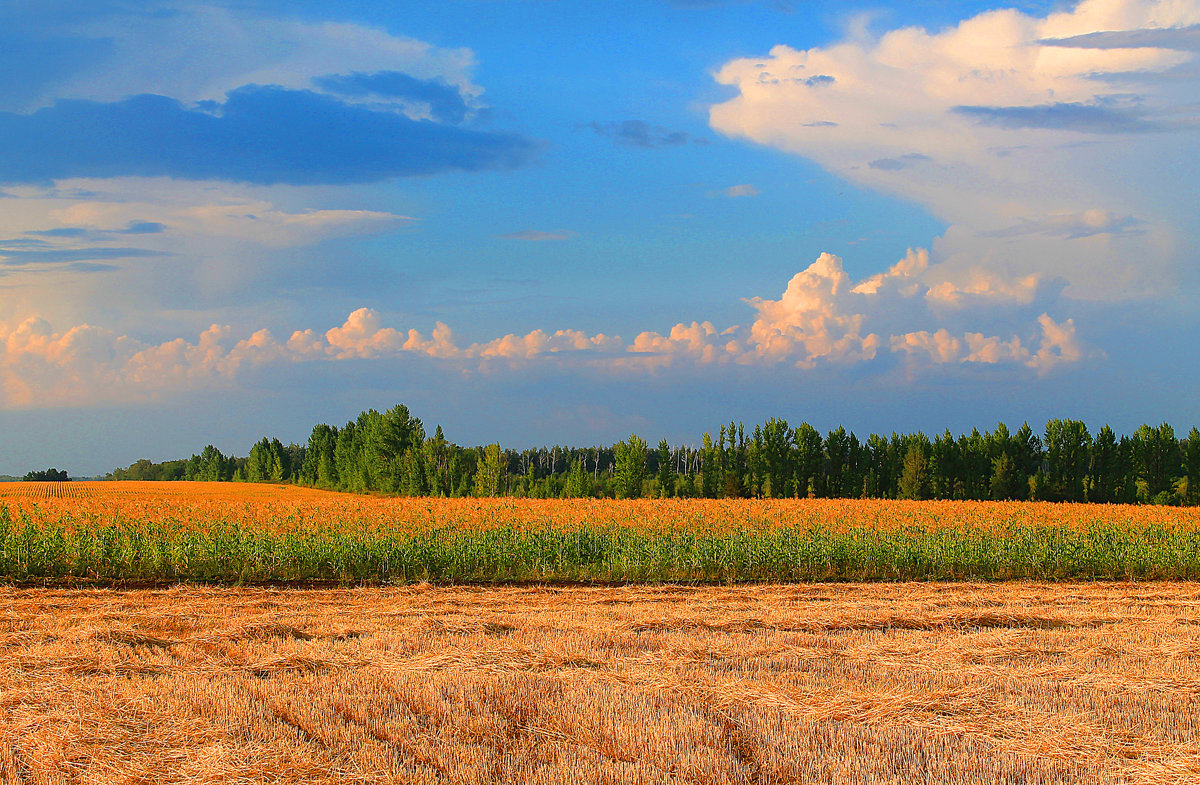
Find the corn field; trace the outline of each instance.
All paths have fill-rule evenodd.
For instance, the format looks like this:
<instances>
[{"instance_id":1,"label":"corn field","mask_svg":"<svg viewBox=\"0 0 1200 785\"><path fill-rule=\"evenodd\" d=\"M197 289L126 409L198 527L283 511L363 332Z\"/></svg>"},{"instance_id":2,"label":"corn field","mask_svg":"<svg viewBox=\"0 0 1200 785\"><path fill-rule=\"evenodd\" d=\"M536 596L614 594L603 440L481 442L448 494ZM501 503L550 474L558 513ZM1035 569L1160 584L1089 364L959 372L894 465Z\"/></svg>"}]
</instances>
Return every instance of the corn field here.
<instances>
[{"instance_id":1,"label":"corn field","mask_svg":"<svg viewBox=\"0 0 1200 785\"><path fill-rule=\"evenodd\" d=\"M254 483L13 483L0 486L0 577L11 581L178 582L477 583L598 582L701 583L839 581L1074 579L1188 580L1200 578L1200 510L1192 508L1004 502L849 500L568 500L400 498L341 494L305 488Z\"/></svg>"}]
</instances>

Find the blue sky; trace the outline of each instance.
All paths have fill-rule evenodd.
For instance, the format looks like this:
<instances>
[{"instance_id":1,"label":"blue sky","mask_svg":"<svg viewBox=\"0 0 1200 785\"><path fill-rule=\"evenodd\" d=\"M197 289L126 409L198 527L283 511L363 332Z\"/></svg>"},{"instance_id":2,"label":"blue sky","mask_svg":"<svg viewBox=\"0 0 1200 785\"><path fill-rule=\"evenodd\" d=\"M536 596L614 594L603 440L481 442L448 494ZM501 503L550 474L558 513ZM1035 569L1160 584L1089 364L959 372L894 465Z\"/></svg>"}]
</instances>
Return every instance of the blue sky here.
<instances>
[{"instance_id":1,"label":"blue sky","mask_svg":"<svg viewBox=\"0 0 1200 785\"><path fill-rule=\"evenodd\" d=\"M1200 0L1089 0L1083 3L849 2L466 0L388 4L361 2L16 2L0 7L0 387L0 474L53 464L91 475L137 459L185 456L210 442L241 455L264 433L303 443L311 425L402 402L461 444L610 443L632 432L690 443L721 422L779 417L860 431L964 429L1068 415L1130 431L1143 422L1200 423L1197 248Z\"/></svg>"}]
</instances>

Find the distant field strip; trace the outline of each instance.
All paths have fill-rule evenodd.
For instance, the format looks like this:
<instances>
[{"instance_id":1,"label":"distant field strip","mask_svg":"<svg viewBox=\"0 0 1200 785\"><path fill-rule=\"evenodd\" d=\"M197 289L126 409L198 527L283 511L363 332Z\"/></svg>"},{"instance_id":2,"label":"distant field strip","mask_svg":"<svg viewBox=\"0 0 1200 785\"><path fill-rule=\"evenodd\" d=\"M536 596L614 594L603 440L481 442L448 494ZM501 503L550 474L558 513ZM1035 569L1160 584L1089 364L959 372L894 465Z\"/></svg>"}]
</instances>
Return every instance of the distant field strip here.
<instances>
[{"instance_id":1,"label":"distant field strip","mask_svg":"<svg viewBox=\"0 0 1200 785\"><path fill-rule=\"evenodd\" d=\"M0 485L0 579L21 582L65 581L170 583L175 581L388 583L623 582L726 583L736 582L1072 579L1200 580L1200 508L1000 502L915 502L868 500L601 500L411 499L355 496L287 486L183 482L179 483L16 483Z\"/></svg>"},{"instance_id":2,"label":"distant field strip","mask_svg":"<svg viewBox=\"0 0 1200 785\"><path fill-rule=\"evenodd\" d=\"M312 591L186 586L159 591L0 589L0 782L15 785L194 783L436 783L655 784L822 783L956 785L1182 785L1200 780L1200 583L926 584L922 583L704 587L384 587Z\"/></svg>"}]
</instances>

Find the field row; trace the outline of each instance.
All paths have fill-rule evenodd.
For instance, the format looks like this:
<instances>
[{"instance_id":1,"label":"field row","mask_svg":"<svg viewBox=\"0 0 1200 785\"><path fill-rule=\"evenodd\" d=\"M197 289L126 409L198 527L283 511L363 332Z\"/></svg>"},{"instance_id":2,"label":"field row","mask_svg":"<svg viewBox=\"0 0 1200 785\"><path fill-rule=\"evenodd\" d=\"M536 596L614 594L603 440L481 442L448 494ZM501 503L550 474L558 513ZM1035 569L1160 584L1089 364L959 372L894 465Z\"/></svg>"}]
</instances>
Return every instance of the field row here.
<instances>
[{"instance_id":1,"label":"field row","mask_svg":"<svg viewBox=\"0 0 1200 785\"><path fill-rule=\"evenodd\" d=\"M1067 579L1190 580L1200 578L1200 510L1150 507L986 502L915 502L864 500L636 500L411 499L347 495L285 485L178 483L66 483L72 494L49 495L32 483L0 486L0 580L170 583L175 581L392 583L418 581L484 583L531 582L740 582Z\"/></svg>"},{"instance_id":2,"label":"field row","mask_svg":"<svg viewBox=\"0 0 1200 785\"><path fill-rule=\"evenodd\" d=\"M1085 529L1015 526L1001 530L960 526L929 529L809 528L783 527L753 531L697 532L609 526L400 530L360 529L350 526L272 532L222 521L196 521L191 525L121 521L104 525L88 519L38 519L23 511L14 518L0 509L0 578L12 581L173 582L180 581L381 583L427 581L442 583L575 582L675 582L696 583L830 581L1077 579L1191 580L1200 578L1200 529L1094 526Z\"/></svg>"},{"instance_id":3,"label":"field row","mask_svg":"<svg viewBox=\"0 0 1200 785\"><path fill-rule=\"evenodd\" d=\"M15 518L22 510L38 521L66 521L88 528L122 522L196 528L220 522L280 533L332 528L391 532L436 530L622 528L654 531L715 533L817 528L829 531L963 528L1000 531L1018 527L1045 527L1085 530L1091 527L1200 529L1200 508L1031 502L870 500L855 499L674 499L652 500L397 497L340 493L296 486L251 483L127 482L0 483L0 507L7 507Z\"/></svg>"},{"instance_id":4,"label":"field row","mask_svg":"<svg viewBox=\"0 0 1200 785\"><path fill-rule=\"evenodd\" d=\"M706 587L390 587L312 590L188 586L156 591L10 589L0 593L0 780L27 785L170 783L307 785L311 783L582 783L734 785L754 782L961 785L1180 785L1200 781L1200 687L1194 662L1200 654L1200 584L959 584Z\"/></svg>"}]
</instances>

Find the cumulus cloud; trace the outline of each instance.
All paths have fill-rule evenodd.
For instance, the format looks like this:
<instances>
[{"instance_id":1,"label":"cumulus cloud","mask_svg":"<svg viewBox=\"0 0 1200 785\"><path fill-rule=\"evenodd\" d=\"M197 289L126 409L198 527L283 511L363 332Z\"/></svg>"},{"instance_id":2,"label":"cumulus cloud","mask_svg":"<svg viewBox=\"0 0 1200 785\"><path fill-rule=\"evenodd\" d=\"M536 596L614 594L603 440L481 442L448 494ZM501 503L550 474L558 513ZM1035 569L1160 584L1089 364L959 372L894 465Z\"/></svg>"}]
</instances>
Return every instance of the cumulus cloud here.
<instances>
[{"instance_id":1,"label":"cumulus cloud","mask_svg":"<svg viewBox=\"0 0 1200 785\"><path fill-rule=\"evenodd\" d=\"M1076 336L1073 319L1058 324L1046 313L1037 318L1041 330L1040 339L1035 349L1026 348L1018 336L1005 339L974 332L965 333L961 337L953 335L943 328L934 332L918 331L890 337L892 351L905 354L910 358L939 364L976 363L994 364L1003 363L1018 363L1045 373L1060 364L1077 362L1083 358L1084 351Z\"/></svg>"},{"instance_id":2,"label":"cumulus cloud","mask_svg":"<svg viewBox=\"0 0 1200 785\"><path fill-rule=\"evenodd\" d=\"M0 406L7 408L90 404L105 400L133 401L166 396L178 390L236 385L239 375L251 369L282 364L428 358L464 371L497 371L550 362L564 369L590 369L601 372L650 373L672 366L738 365L791 366L805 371L865 364L887 368L886 357L899 357L913 373L923 368L980 365L1022 367L1041 373L1085 360L1089 353L1070 319L1059 321L1044 312L1035 318L1027 315L1036 281L981 281L968 292L932 288L921 282L930 265L927 251L913 250L885 272L855 282L837 256L824 254L792 278L778 298L753 297L745 300L753 314L748 323L720 329L707 320L679 323L664 332L644 331L628 342L618 336L567 329L534 331L461 345L450 327L438 321L430 333L387 325L376 310L359 307L340 325L322 331L311 328L295 331L283 341L264 328L237 340L229 326L212 324L193 341L180 338L153 346L86 323L56 333L45 319L34 317L0 330ZM938 324L949 311L959 325L989 308L1012 326L1012 333L999 334ZM960 308L963 298L972 298L973 309Z\"/></svg>"},{"instance_id":3,"label":"cumulus cloud","mask_svg":"<svg viewBox=\"0 0 1200 785\"><path fill-rule=\"evenodd\" d=\"M1200 131L1194 100L1200 81L1194 37L1200 18L1200 0L1084 0L1071 8L1038 17L1011 10L987 11L938 32L909 26L874 37L858 30L831 45L804 50L778 44L766 56L733 60L718 70L716 80L737 89L738 96L710 108L710 125L719 132L806 156L847 180L921 203L952 226L946 242L934 245L941 276L961 278L981 263L1005 276L1041 273L1066 279L1072 297L1114 297L1165 289L1188 254L1180 239L1191 219L1179 205L1188 201L1180 180L1155 174L1196 144ZM1110 215L1143 231L1025 231L1052 216ZM1013 241L997 248L996 236L1005 233Z\"/></svg>"}]
</instances>

